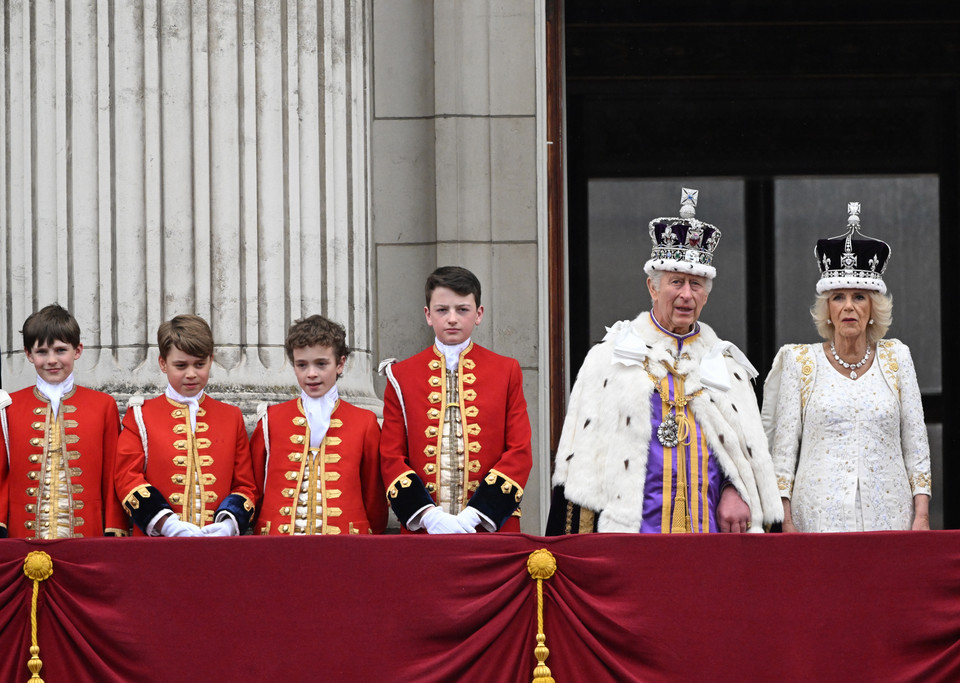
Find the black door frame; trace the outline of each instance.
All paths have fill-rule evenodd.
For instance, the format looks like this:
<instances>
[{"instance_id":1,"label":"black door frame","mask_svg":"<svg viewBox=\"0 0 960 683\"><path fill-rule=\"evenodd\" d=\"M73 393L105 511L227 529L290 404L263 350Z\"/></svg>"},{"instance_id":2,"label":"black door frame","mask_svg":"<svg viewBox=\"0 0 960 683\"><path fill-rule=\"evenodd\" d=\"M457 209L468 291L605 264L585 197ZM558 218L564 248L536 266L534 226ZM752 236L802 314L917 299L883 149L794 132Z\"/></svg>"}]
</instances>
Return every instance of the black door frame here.
<instances>
[{"instance_id":1,"label":"black door frame","mask_svg":"<svg viewBox=\"0 0 960 683\"><path fill-rule=\"evenodd\" d=\"M740 2L733 8L703 0L684 3L682 21L676 3L639 3L622 0L567 0L557 12L563 17L565 49L561 64L565 64L565 86L567 225L551 219L553 243L565 243L569 262L567 301L551 301L551 319L581 320L589 299L587 276L587 183L590 178L630 178L733 176L746 179L745 203L750 263L762 265L746 273L748 291L759 297L758 318L750 322L747 353L763 374L770 366L775 349L774 243L764 227L773 224L773 177L785 175L857 175L935 173L940 180L943 388L960 386L960 364L946 362L954 342L949 332L956 255L960 250L960 161L960 9L953 4L924 0L912 3L799 3ZM946 456L960 435L960 421L946 419L960 413L960 396L955 392L923 396L927 421L943 424L944 527L960 528L960 486L960 464ZM570 382L590 346L586 326L570 324Z\"/></svg>"}]
</instances>

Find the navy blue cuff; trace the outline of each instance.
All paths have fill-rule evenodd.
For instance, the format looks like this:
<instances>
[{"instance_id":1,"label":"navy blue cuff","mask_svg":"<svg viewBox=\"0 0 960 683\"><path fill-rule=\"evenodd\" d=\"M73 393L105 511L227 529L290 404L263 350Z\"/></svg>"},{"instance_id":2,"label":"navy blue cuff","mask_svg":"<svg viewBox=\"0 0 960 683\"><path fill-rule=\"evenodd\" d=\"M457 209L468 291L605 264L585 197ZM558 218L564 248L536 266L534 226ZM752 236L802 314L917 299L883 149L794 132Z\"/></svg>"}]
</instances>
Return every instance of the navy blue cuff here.
<instances>
[{"instance_id":1,"label":"navy blue cuff","mask_svg":"<svg viewBox=\"0 0 960 683\"><path fill-rule=\"evenodd\" d=\"M493 521L499 530L520 505L522 490L518 489L513 483L492 471L480 484L477 490L471 498L467 505L473 507Z\"/></svg>"},{"instance_id":2,"label":"navy blue cuff","mask_svg":"<svg viewBox=\"0 0 960 683\"><path fill-rule=\"evenodd\" d=\"M158 489L150 485L137 487L129 493L123 502L123 507L130 516L135 524L146 534L148 524L157 514L164 510L172 510L170 505Z\"/></svg>"},{"instance_id":3,"label":"navy blue cuff","mask_svg":"<svg viewBox=\"0 0 960 683\"><path fill-rule=\"evenodd\" d=\"M254 506L245 496L235 493L227 496L217 509L213 519L215 519L220 512L226 512L233 515L238 525L240 535L245 533L249 526L254 513Z\"/></svg>"},{"instance_id":4,"label":"navy blue cuff","mask_svg":"<svg viewBox=\"0 0 960 683\"><path fill-rule=\"evenodd\" d=\"M395 514L402 525L406 527L407 523L414 514L426 506L434 506L435 502L426 489L421 479L411 470L399 478L387 491L387 497Z\"/></svg>"}]
</instances>

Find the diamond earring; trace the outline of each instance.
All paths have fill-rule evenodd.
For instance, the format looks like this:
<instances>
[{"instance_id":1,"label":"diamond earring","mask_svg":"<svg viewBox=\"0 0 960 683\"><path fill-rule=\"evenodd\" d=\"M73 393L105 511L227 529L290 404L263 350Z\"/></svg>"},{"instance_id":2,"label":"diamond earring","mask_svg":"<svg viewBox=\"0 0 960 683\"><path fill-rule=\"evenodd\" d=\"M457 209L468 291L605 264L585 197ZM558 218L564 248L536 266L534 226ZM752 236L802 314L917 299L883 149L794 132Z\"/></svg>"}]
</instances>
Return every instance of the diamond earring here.
<instances>
[{"instance_id":1,"label":"diamond earring","mask_svg":"<svg viewBox=\"0 0 960 683\"><path fill-rule=\"evenodd\" d=\"M874 320L872 318L869 320L869 324L872 325L874 324Z\"/></svg>"}]
</instances>

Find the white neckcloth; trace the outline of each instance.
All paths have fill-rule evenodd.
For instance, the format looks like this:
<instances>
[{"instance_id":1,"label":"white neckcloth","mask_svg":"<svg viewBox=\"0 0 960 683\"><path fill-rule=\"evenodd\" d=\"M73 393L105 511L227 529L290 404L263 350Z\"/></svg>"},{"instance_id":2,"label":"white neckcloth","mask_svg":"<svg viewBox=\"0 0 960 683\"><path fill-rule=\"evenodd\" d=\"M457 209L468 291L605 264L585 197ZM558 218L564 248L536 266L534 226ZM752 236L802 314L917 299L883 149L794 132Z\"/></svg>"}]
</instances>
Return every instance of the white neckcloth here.
<instances>
[{"instance_id":1,"label":"white neckcloth","mask_svg":"<svg viewBox=\"0 0 960 683\"><path fill-rule=\"evenodd\" d=\"M444 356L446 360L446 366L448 370L452 372L458 368L460 355L471 343L471 337L457 345L452 346L442 343L439 339L435 339L435 344Z\"/></svg>"},{"instance_id":2,"label":"white neckcloth","mask_svg":"<svg viewBox=\"0 0 960 683\"><path fill-rule=\"evenodd\" d=\"M314 448L319 447L329 427L332 413L339 397L337 387L335 383L327 393L317 398L311 397L301 390L301 399L310 429L310 446Z\"/></svg>"},{"instance_id":3,"label":"white neckcloth","mask_svg":"<svg viewBox=\"0 0 960 683\"><path fill-rule=\"evenodd\" d=\"M199 408L199 402L204 394L203 390L194 396L188 397L181 395L168 384L165 394L170 399L180 403L187 404L189 411L191 423L191 427L194 432L196 431L196 418Z\"/></svg>"},{"instance_id":4,"label":"white neckcloth","mask_svg":"<svg viewBox=\"0 0 960 683\"><path fill-rule=\"evenodd\" d=\"M63 396L71 391L74 385L74 375L72 372L66 379L59 383L55 384L48 383L38 375L36 385L39 392L50 400L53 417L57 417L60 402Z\"/></svg>"}]
</instances>

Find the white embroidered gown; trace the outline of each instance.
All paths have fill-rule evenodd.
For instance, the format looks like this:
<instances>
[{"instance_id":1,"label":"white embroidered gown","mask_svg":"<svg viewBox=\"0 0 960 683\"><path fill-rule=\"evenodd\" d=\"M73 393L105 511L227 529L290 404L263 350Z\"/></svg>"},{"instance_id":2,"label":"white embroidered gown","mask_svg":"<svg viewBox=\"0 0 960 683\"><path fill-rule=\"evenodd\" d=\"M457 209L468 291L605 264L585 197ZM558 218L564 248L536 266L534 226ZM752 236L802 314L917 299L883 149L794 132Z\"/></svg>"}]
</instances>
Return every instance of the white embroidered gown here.
<instances>
[{"instance_id":1,"label":"white embroidered gown","mask_svg":"<svg viewBox=\"0 0 960 683\"><path fill-rule=\"evenodd\" d=\"M830 532L910 529L913 519L913 495L930 491L929 449L914 366L907 347L897 342L893 356L899 387L899 399L880 366L884 360L876 357L871 366L857 381L831 367L821 344L807 345L805 357L798 362L793 347L783 347L770 375L782 368L777 396L765 396L765 419L768 400L776 400L776 424L768 425L768 436L772 433L771 450L782 497L790 498L793 522L800 532ZM801 383L805 364L813 377L805 407L801 407Z\"/></svg>"}]
</instances>

